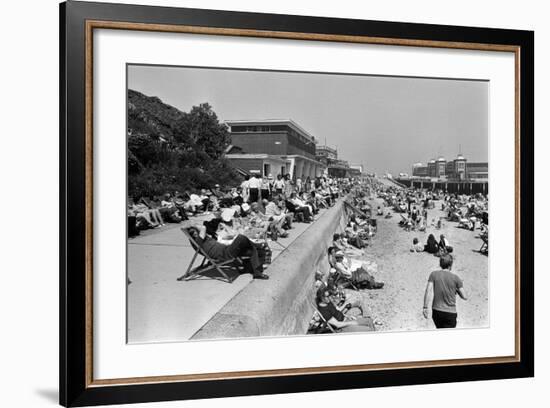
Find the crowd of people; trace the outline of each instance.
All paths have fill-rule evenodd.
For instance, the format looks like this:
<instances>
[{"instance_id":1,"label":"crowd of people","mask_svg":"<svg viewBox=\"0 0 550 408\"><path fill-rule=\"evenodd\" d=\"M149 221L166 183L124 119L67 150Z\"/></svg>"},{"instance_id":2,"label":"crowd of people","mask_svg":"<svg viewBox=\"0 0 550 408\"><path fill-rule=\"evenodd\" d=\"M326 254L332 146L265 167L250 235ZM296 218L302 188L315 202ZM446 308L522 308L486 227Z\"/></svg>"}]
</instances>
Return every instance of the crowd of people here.
<instances>
[{"instance_id":1,"label":"crowd of people","mask_svg":"<svg viewBox=\"0 0 550 408\"><path fill-rule=\"evenodd\" d=\"M348 188L345 179L335 179L328 177L307 178L303 183L300 178L293 180L288 174L284 176L279 175L274 179L271 174L266 177L259 177L253 174L245 177L244 181L238 187L222 189L218 183L211 188L205 188L194 191L189 189L182 192L177 191L165 193L162 197L155 195L150 196L128 197L128 236L138 235L140 230L163 227L166 223L178 223L196 215L216 213L228 208L233 208L241 216L247 216L253 213L257 215L259 210L270 217L281 216L272 212L286 212L294 214L298 222L312 222L319 209L331 207L338 196ZM266 209L271 202L271 207ZM279 225L278 231L282 232Z\"/></svg>"},{"instance_id":2,"label":"crowd of people","mask_svg":"<svg viewBox=\"0 0 550 408\"><path fill-rule=\"evenodd\" d=\"M480 230L480 237L488 237L488 196L479 193L471 195L449 194L441 190L433 191L413 188L407 189L400 189L395 186L378 191L378 196L384 200L384 205L388 210L384 217L391 218L392 214L390 210L400 215L399 225L406 231L426 232L430 227L440 230L445 222L456 222L458 227L473 231ZM449 253L452 253L453 249L445 235L441 234L438 241L433 234L429 234L424 245L420 244L417 237L413 238L411 252L427 252L439 256ZM434 209L436 201L442 203L440 208L447 216L429 217L429 211ZM384 211L379 205L377 215L384 215Z\"/></svg>"},{"instance_id":3,"label":"crowd of people","mask_svg":"<svg viewBox=\"0 0 550 408\"><path fill-rule=\"evenodd\" d=\"M425 243L417 237L413 237L410 252L431 254L439 257L439 269L430 273L426 287L422 314L426 318L431 317L436 328L452 328L457 326L456 297L467 299L462 279L452 271L454 258L453 247L446 235L430 233L433 229L442 229L446 223L456 223L456 227L478 232L480 237L487 243L488 229L488 196L481 194L450 194L444 191L407 188L380 183L371 178L368 183L352 188L350 197L352 210L348 223L341 233L334 234L332 245L328 248L329 272L327 276L317 275L316 312L310 327L311 332L332 332L375 331L375 320L364 311L368 309L353 293L362 289L382 289L385 283L376 281L376 263L361 261L377 230L377 218L388 219L398 215L398 224L406 231L413 231L426 234ZM376 197L383 203L370 207ZM435 210L443 211L442 216L434 216Z\"/></svg>"},{"instance_id":4,"label":"crowd of people","mask_svg":"<svg viewBox=\"0 0 550 408\"><path fill-rule=\"evenodd\" d=\"M332 237L332 243L327 250L328 274L317 276L315 305L318 313L312 322L311 331L375 331L375 320L365 312L367 308L354 295L360 290L381 290L385 284L376 279L377 263L364 261L366 252L377 234L377 219L399 215L398 223L404 230L428 234L424 244L417 236L412 239L411 252L433 254L440 258L441 270L430 275L426 289L426 300L429 293L433 293L432 316L436 327L456 327L455 296L466 298L460 278L451 272L453 261L453 247L444 233L437 238L429 230L442 228L444 222L457 222L457 227L480 232L480 236L488 236L488 197L479 193L469 196L429 190L389 186L371 178L359 180L322 177L292 180L289 176L263 177L248 176L238 187L222 189L219 185L198 191L168 192L162 197L137 197L128 201L129 235L135 235L142 229L162 227L166 222L178 223L200 214L213 214L207 219L201 218L202 223L188 227L188 232L207 254L214 259L222 260L240 257L246 259L245 271L251 273L255 279L269 279L264 271L272 255L266 238L274 241L289 234L295 222L312 223L321 209L332 207L338 198L345 197L347 217L347 224ZM437 203L446 216L432 216ZM382 204L371 207L377 197Z\"/></svg>"},{"instance_id":5,"label":"crowd of people","mask_svg":"<svg viewBox=\"0 0 550 408\"><path fill-rule=\"evenodd\" d=\"M333 234L332 245L327 249L328 263L328 273L324 275L319 272L316 277L316 312L310 324L310 332L314 333L331 332L358 332L375 330L375 319L368 315L367 309L358 296L358 291L363 289L374 290L383 289L384 283L376 280L375 275L377 268L376 263L361 260L375 235L377 223L367 202L372 193L371 182L365 181L355 182L346 198L347 223L342 232Z\"/></svg>"},{"instance_id":6,"label":"crowd of people","mask_svg":"<svg viewBox=\"0 0 550 408\"><path fill-rule=\"evenodd\" d=\"M166 222L179 223L199 215L207 215L199 218L185 229L193 240L193 245L197 245L211 258L221 262L237 258L244 260L242 271L253 274L254 279L269 279L264 270L270 262L271 252L268 242L268 238L272 241L287 237L295 222L312 223L322 208L331 207L342 194L348 194L351 185L350 180L319 177L305 183L300 180L293 181L288 175L284 178L279 175L275 181L271 176L260 178L253 175L246 177L239 187L224 189L217 185L207 190L166 193L162 200L157 197L146 198L140 197L129 201L128 210L129 224L129 235L132 235L130 225L135 226L134 236L141 229L162 227Z\"/></svg>"},{"instance_id":7,"label":"crowd of people","mask_svg":"<svg viewBox=\"0 0 550 408\"><path fill-rule=\"evenodd\" d=\"M436 328L454 328L457 324L456 296L466 300L466 296L461 278L451 271L455 258L453 253L454 249L445 234L440 234L438 240L433 233L427 233L429 229L442 229L445 223L456 223L456 227L479 232L479 237L485 243L480 251L487 254L488 230L489 221L488 214L488 196L480 193L468 195L464 194L451 194L441 190L434 191L414 188L402 189L395 187L386 187L377 192L378 197L383 199L384 205L400 215L399 224L404 230L422 232L428 234L425 244L421 243L418 237L413 237L410 252L431 254L439 258L440 269L432 272L429 276L425 292L423 314L425 318L429 317L429 299L432 298L431 316ZM436 217L429 217L430 211L436 208L436 202L440 205L439 209L444 215ZM391 212L385 213L379 206L377 214L391 218Z\"/></svg>"}]
</instances>

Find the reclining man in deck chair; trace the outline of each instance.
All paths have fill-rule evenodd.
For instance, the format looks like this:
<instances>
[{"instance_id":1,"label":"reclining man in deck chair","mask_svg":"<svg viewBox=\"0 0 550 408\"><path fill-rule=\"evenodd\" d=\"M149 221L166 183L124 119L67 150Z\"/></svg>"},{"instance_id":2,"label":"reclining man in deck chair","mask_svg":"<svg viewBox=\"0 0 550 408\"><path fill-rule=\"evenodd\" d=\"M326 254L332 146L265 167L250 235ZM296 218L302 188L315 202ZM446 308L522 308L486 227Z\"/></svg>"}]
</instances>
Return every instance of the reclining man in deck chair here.
<instances>
[{"instance_id":1,"label":"reclining man in deck chair","mask_svg":"<svg viewBox=\"0 0 550 408\"><path fill-rule=\"evenodd\" d=\"M254 279L270 279L267 275L263 273L263 266L260 262L256 246L249 238L241 234L237 235L230 245L224 245L206 234L206 228L203 224L199 226L192 226L187 229L191 236L211 258L221 261L243 256L249 257L245 262L245 267L248 273L252 273Z\"/></svg>"},{"instance_id":2,"label":"reclining man in deck chair","mask_svg":"<svg viewBox=\"0 0 550 408\"><path fill-rule=\"evenodd\" d=\"M319 312L330 326L342 332L361 332L374 331L375 329L372 319L369 317L363 317L351 318L346 316L345 313L351 308L351 304L347 304L343 307L339 309L332 302L330 298L330 292L327 287L322 287L317 291L316 300L317 308Z\"/></svg>"}]
</instances>

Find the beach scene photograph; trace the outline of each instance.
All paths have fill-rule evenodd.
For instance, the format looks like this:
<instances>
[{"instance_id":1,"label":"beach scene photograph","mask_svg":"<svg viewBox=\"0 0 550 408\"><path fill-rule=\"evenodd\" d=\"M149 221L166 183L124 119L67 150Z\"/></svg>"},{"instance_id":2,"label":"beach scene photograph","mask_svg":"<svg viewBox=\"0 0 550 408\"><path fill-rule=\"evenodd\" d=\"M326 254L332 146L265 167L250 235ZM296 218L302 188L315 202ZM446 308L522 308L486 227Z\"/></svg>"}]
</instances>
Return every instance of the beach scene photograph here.
<instances>
[{"instance_id":1,"label":"beach scene photograph","mask_svg":"<svg viewBox=\"0 0 550 408\"><path fill-rule=\"evenodd\" d=\"M364 333L476 329L490 327L489 286L489 82L484 80L385 76L358 74L127 64L127 293L127 343L134 344L262 337L333 335Z\"/></svg>"}]
</instances>

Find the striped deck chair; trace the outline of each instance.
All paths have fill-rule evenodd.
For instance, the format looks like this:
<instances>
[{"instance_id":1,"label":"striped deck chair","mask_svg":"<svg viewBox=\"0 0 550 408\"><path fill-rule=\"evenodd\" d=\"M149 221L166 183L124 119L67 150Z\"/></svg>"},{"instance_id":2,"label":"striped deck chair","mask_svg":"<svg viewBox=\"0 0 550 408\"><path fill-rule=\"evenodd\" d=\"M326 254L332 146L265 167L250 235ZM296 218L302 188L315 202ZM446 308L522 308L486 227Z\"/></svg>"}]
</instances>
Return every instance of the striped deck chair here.
<instances>
[{"instance_id":1,"label":"striped deck chair","mask_svg":"<svg viewBox=\"0 0 550 408\"><path fill-rule=\"evenodd\" d=\"M308 329L308 333L318 334L327 333L337 333L338 329L333 328L326 320L317 308L314 302L311 302L314 312L314 314L312 318L313 322Z\"/></svg>"},{"instance_id":2,"label":"striped deck chair","mask_svg":"<svg viewBox=\"0 0 550 408\"><path fill-rule=\"evenodd\" d=\"M189 233L186 228L181 228L181 231L185 234L195 252L185 273L176 279L179 281L184 281L196 279L202 277L223 281L231 284L239 275L239 267L242 267L245 257L238 257L225 260L216 260L209 256L193 238ZM196 259L199 255L203 257L201 264L193 268Z\"/></svg>"}]
</instances>

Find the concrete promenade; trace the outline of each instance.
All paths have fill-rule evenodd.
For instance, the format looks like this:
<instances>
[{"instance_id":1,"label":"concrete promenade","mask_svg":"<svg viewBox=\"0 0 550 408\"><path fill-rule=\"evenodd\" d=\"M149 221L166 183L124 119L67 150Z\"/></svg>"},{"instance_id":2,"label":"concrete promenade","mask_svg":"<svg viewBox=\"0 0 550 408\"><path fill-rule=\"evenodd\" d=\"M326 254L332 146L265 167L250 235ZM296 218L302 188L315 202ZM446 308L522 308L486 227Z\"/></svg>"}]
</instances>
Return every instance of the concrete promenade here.
<instances>
[{"instance_id":1,"label":"concrete promenade","mask_svg":"<svg viewBox=\"0 0 550 408\"><path fill-rule=\"evenodd\" d=\"M260 289L272 286L275 271L274 264L282 252L309 228L316 224L328 210L321 210L313 224L295 223L287 238L278 238L281 245L268 241L273 252L272 263L265 271L272 278L267 281L253 281L251 274L242 274L231 284L211 279L200 279L180 282L175 279L184 273L194 253L188 241L179 228L193 224L201 223L212 216L193 217L190 221L165 226L154 230L145 231L142 235L128 240L128 276L132 282L128 287L127 298L128 343L166 342L187 340L191 338L229 302L252 283ZM198 256L197 265L202 258Z\"/></svg>"}]
</instances>

